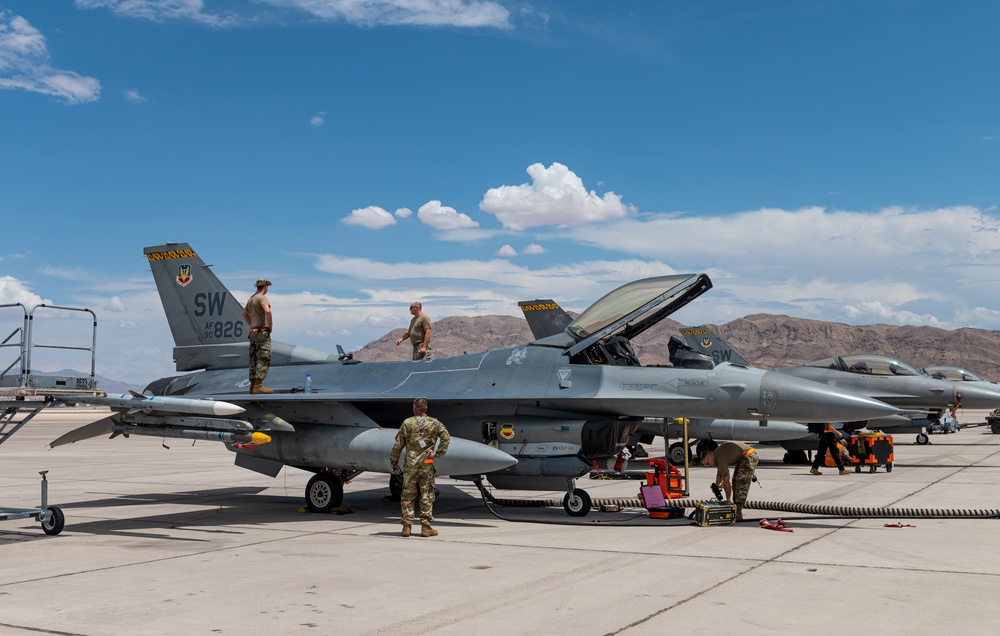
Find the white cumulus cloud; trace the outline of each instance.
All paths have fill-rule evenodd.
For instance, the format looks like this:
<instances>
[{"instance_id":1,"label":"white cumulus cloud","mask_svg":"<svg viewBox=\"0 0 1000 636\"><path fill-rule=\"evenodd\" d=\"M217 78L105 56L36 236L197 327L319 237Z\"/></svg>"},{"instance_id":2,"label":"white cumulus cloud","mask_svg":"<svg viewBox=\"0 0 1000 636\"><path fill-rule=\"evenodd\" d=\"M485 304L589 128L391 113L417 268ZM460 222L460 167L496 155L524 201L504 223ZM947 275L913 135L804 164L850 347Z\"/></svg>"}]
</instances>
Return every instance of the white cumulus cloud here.
<instances>
[{"instance_id":1,"label":"white cumulus cloud","mask_svg":"<svg viewBox=\"0 0 1000 636\"><path fill-rule=\"evenodd\" d=\"M0 305L21 303L30 310L36 305L44 303L48 304L52 301L45 300L36 294L32 292L20 281L8 275L6 276L0 276Z\"/></svg>"},{"instance_id":2,"label":"white cumulus cloud","mask_svg":"<svg viewBox=\"0 0 1000 636\"><path fill-rule=\"evenodd\" d=\"M371 229L381 229L395 224L396 222L392 215L382 208L377 206L370 206L368 207L354 210L346 217L341 220L346 224L362 226Z\"/></svg>"},{"instance_id":3,"label":"white cumulus cloud","mask_svg":"<svg viewBox=\"0 0 1000 636\"><path fill-rule=\"evenodd\" d=\"M61 99L70 104L76 104L97 101L100 95L100 82L95 78L83 76L73 71L54 68L49 63L50 56L44 36L24 18L0 9L0 89L22 90L47 95Z\"/></svg>"},{"instance_id":4,"label":"white cumulus cloud","mask_svg":"<svg viewBox=\"0 0 1000 636\"><path fill-rule=\"evenodd\" d=\"M482 211L495 215L505 228L518 231L533 227L546 226L571 227L626 217L632 212L631 208L622 203L620 195L608 191L603 197L592 191L587 191L579 177L564 165L556 162L548 168L539 163L533 164L526 169L533 183L514 186L502 186L487 191L480 205Z\"/></svg>"},{"instance_id":5,"label":"white cumulus cloud","mask_svg":"<svg viewBox=\"0 0 1000 636\"><path fill-rule=\"evenodd\" d=\"M400 218L409 218L412 214L412 210L403 206L402 208L398 208L395 212L395 215Z\"/></svg>"},{"instance_id":6,"label":"white cumulus cloud","mask_svg":"<svg viewBox=\"0 0 1000 636\"><path fill-rule=\"evenodd\" d=\"M530 244L522 250L523 254L529 255L533 255L542 254L546 252L545 248L538 244Z\"/></svg>"},{"instance_id":7,"label":"white cumulus cloud","mask_svg":"<svg viewBox=\"0 0 1000 636\"><path fill-rule=\"evenodd\" d=\"M104 307L105 311L120 313L128 310L119 296L113 296L109 301Z\"/></svg>"},{"instance_id":8,"label":"white cumulus cloud","mask_svg":"<svg viewBox=\"0 0 1000 636\"><path fill-rule=\"evenodd\" d=\"M315 127L321 127L325 122L325 112L319 112L310 119L310 124Z\"/></svg>"},{"instance_id":9,"label":"white cumulus cloud","mask_svg":"<svg viewBox=\"0 0 1000 636\"><path fill-rule=\"evenodd\" d=\"M466 215L448 206L443 206L439 200L433 200L425 204L418 209L418 218L425 224L439 230L451 230L478 227L479 224Z\"/></svg>"},{"instance_id":10,"label":"white cumulus cloud","mask_svg":"<svg viewBox=\"0 0 1000 636\"><path fill-rule=\"evenodd\" d=\"M134 103L143 103L149 100L144 96L136 89L130 89L123 91L124 100Z\"/></svg>"},{"instance_id":11,"label":"white cumulus cloud","mask_svg":"<svg viewBox=\"0 0 1000 636\"><path fill-rule=\"evenodd\" d=\"M497 252L497 255L503 257L512 257L518 254L517 250L508 244L504 244Z\"/></svg>"}]
</instances>

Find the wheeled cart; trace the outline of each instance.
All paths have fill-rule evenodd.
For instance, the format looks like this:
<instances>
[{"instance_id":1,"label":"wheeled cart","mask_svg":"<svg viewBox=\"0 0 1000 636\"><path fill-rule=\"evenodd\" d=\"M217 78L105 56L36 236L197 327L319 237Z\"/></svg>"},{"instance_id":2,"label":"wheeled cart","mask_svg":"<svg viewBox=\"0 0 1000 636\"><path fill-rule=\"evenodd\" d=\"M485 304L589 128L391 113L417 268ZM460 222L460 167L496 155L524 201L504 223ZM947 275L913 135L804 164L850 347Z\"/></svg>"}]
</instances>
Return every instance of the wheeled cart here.
<instances>
[{"instance_id":1,"label":"wheeled cart","mask_svg":"<svg viewBox=\"0 0 1000 636\"><path fill-rule=\"evenodd\" d=\"M37 508L12 508L0 507L0 521L12 519L34 518L39 521L46 535L58 535L63 530L65 522L64 514L59 507L47 505L47 489L48 483L46 477L47 471L39 471L42 477L41 488L41 505Z\"/></svg>"},{"instance_id":2,"label":"wheeled cart","mask_svg":"<svg viewBox=\"0 0 1000 636\"><path fill-rule=\"evenodd\" d=\"M861 433L851 437L849 448L856 473L860 473L863 466L868 466L869 472L876 473L879 465L885 466L886 472L892 472L894 457L893 436L881 434L867 434Z\"/></svg>"}]
</instances>

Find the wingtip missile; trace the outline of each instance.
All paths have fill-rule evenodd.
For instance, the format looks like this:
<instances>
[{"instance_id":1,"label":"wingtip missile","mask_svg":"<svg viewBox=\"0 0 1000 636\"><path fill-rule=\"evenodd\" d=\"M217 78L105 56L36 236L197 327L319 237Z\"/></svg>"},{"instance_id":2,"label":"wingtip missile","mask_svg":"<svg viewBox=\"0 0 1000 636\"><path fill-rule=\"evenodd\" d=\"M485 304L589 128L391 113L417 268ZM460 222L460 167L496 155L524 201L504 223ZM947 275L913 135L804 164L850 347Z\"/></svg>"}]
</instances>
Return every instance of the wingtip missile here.
<instances>
[{"instance_id":1,"label":"wingtip missile","mask_svg":"<svg viewBox=\"0 0 1000 636\"><path fill-rule=\"evenodd\" d=\"M126 409L133 411L171 413L179 413L227 417L241 414L246 410L242 407L228 402L205 399L163 396L146 396L133 392L113 396L102 397L82 396L75 396L71 398L59 398L69 402L76 402L109 407L113 409Z\"/></svg>"}]
</instances>

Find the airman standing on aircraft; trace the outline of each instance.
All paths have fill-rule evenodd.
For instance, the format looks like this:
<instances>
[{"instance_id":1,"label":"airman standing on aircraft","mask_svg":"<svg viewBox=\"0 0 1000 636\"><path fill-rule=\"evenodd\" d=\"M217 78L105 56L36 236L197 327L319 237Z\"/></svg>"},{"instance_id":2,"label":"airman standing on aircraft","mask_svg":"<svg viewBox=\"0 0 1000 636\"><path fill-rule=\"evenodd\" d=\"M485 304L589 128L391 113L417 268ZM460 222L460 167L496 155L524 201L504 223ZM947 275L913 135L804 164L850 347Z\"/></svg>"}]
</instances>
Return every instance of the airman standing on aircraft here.
<instances>
[{"instance_id":1,"label":"airman standing on aircraft","mask_svg":"<svg viewBox=\"0 0 1000 636\"><path fill-rule=\"evenodd\" d=\"M708 450L702 452L699 457L700 463L709 467L717 467L717 473L715 483L721 485L725 493L726 501L732 501L736 506L735 520L743 521L742 513L759 459L756 450L743 442L733 441L726 441L719 445L714 451ZM732 480L730 480L729 466L734 466Z\"/></svg>"},{"instance_id":2,"label":"airman standing on aircraft","mask_svg":"<svg viewBox=\"0 0 1000 636\"><path fill-rule=\"evenodd\" d=\"M822 431L819 435L818 449L814 457L810 473L814 475L820 475L823 473L818 469L821 462L824 462L828 450L836 464L840 475L845 475L850 473L845 467L844 462L838 442L838 438L843 438L843 434L833 427L832 423L826 423Z\"/></svg>"},{"instance_id":3,"label":"airman standing on aircraft","mask_svg":"<svg viewBox=\"0 0 1000 636\"><path fill-rule=\"evenodd\" d=\"M431 330L431 322L428 316L422 313L422 303L414 301L409 308L413 317L407 330L396 342L397 347L404 340L409 338L413 347L413 360L429 360L431 357L431 349L429 345Z\"/></svg>"},{"instance_id":4,"label":"airman standing on aircraft","mask_svg":"<svg viewBox=\"0 0 1000 636\"><path fill-rule=\"evenodd\" d=\"M432 459L446 455L450 442L450 436L444 425L438 420L427 415L428 403L426 398L416 398L413 403L413 416L404 420L397 434L390 458L393 474L399 474L399 459L404 446L406 451L403 473L403 488L401 496L401 509L402 537L409 537L414 516L414 500L419 489L420 499L421 537L432 537L439 533L431 527L433 520L432 510L435 497L435 471Z\"/></svg>"},{"instance_id":5,"label":"airman standing on aircraft","mask_svg":"<svg viewBox=\"0 0 1000 636\"><path fill-rule=\"evenodd\" d=\"M273 324L271 308L266 294L271 283L268 279L260 278L256 282L257 291L247 302L242 314L243 320L250 326L249 341L249 378L251 385L249 393L254 394L269 394L274 392L261 384L268 374L271 358L271 340L270 336Z\"/></svg>"}]
</instances>

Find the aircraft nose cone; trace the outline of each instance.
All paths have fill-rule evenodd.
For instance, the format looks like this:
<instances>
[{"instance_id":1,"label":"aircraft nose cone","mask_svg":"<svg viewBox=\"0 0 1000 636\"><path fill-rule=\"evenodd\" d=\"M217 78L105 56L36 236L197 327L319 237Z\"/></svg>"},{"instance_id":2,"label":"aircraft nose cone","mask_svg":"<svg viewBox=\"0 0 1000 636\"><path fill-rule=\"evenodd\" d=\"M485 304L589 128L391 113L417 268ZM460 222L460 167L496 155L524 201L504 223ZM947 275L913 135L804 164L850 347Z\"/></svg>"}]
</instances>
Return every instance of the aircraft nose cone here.
<instances>
[{"instance_id":1,"label":"aircraft nose cone","mask_svg":"<svg viewBox=\"0 0 1000 636\"><path fill-rule=\"evenodd\" d=\"M767 418L805 422L856 421L878 418L898 413L899 409L872 398L845 389L775 372L766 372L761 383L761 411Z\"/></svg>"},{"instance_id":2,"label":"aircraft nose cone","mask_svg":"<svg viewBox=\"0 0 1000 636\"><path fill-rule=\"evenodd\" d=\"M467 440L460 438L452 437L448 452L443 456L434 460L436 470L439 474L454 475L469 475L484 474L504 469L517 463L517 459L505 452L488 445Z\"/></svg>"},{"instance_id":3,"label":"aircraft nose cone","mask_svg":"<svg viewBox=\"0 0 1000 636\"><path fill-rule=\"evenodd\" d=\"M960 402L964 408L977 409L987 409L1000 408L1000 384L995 388L989 385L969 382L955 382L957 392L961 394Z\"/></svg>"}]
</instances>

